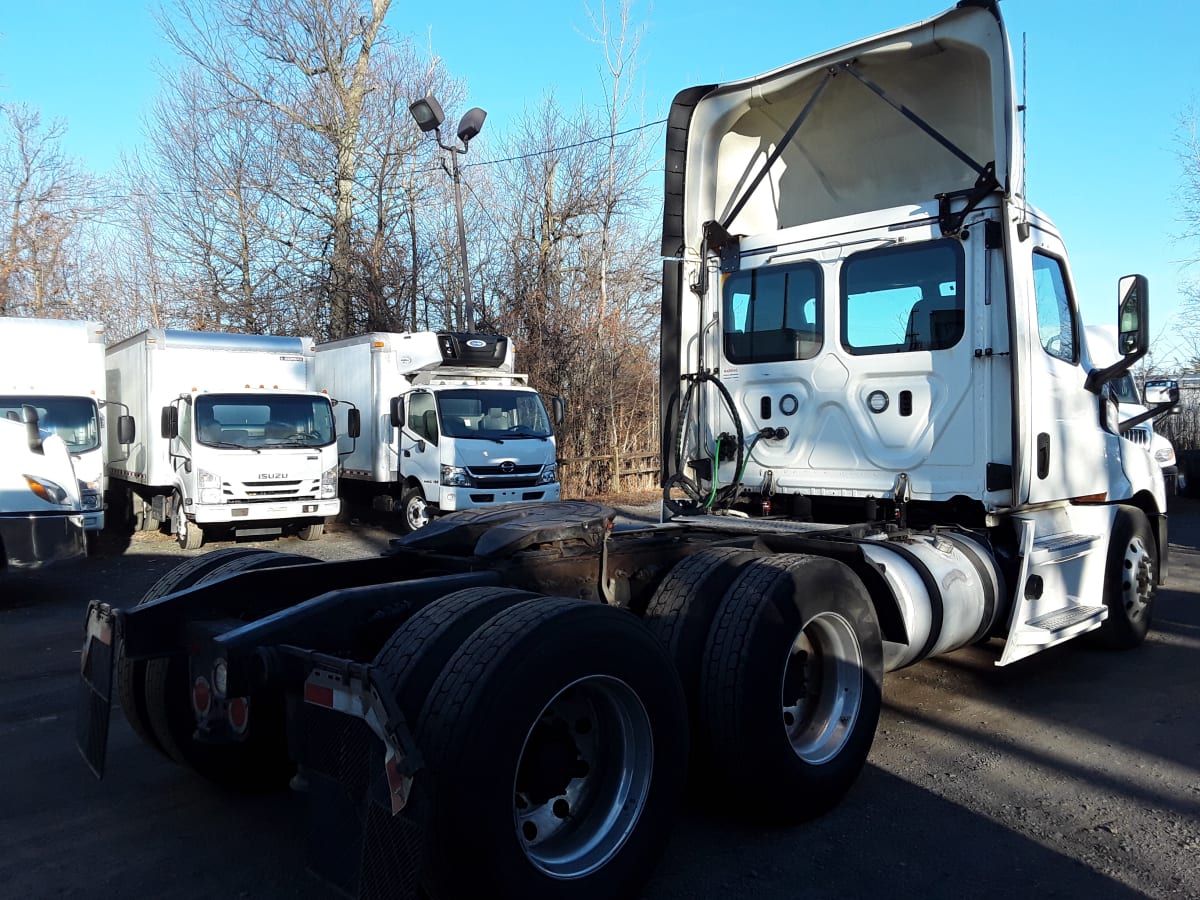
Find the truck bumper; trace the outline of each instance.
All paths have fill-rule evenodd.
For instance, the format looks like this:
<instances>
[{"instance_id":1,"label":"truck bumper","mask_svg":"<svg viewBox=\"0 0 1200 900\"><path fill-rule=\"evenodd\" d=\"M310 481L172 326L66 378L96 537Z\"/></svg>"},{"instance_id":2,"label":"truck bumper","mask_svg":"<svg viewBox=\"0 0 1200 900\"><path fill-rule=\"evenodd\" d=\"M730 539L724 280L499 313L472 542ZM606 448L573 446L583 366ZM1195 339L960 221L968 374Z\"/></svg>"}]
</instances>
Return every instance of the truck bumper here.
<instances>
[{"instance_id":1,"label":"truck bumper","mask_svg":"<svg viewBox=\"0 0 1200 900\"><path fill-rule=\"evenodd\" d=\"M287 521L335 516L340 512L340 499L300 500L281 502L231 504L216 506L195 504L185 512L199 524L226 524L235 525L248 522Z\"/></svg>"},{"instance_id":2,"label":"truck bumper","mask_svg":"<svg viewBox=\"0 0 1200 900\"><path fill-rule=\"evenodd\" d=\"M502 490L467 488L452 488L442 487L438 505L440 510L444 512L482 508L503 504L527 502L547 502L560 500L560 484L555 483L531 487Z\"/></svg>"},{"instance_id":3,"label":"truck bumper","mask_svg":"<svg viewBox=\"0 0 1200 900\"><path fill-rule=\"evenodd\" d=\"M16 569L33 569L52 563L86 556L86 543L84 531L84 516L80 513L15 513L0 515L0 543L8 567Z\"/></svg>"},{"instance_id":4,"label":"truck bumper","mask_svg":"<svg viewBox=\"0 0 1200 900\"><path fill-rule=\"evenodd\" d=\"M83 526L86 531L102 531L105 523L105 516L104 511L87 512L83 516Z\"/></svg>"}]
</instances>

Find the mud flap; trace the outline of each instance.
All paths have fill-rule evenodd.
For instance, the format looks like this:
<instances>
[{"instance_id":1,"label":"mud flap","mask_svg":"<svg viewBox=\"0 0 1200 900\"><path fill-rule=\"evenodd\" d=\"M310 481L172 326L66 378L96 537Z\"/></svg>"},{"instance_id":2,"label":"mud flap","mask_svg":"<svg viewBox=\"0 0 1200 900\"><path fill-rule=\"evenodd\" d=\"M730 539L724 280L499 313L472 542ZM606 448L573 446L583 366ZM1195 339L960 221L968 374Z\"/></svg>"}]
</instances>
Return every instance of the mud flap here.
<instances>
[{"instance_id":1,"label":"mud flap","mask_svg":"<svg viewBox=\"0 0 1200 900\"><path fill-rule=\"evenodd\" d=\"M81 675L76 714L76 741L80 753L98 779L103 777L105 767L110 718L115 656L114 648L118 613L107 605L93 601L89 604L85 626L85 639L81 657Z\"/></svg>"}]
</instances>

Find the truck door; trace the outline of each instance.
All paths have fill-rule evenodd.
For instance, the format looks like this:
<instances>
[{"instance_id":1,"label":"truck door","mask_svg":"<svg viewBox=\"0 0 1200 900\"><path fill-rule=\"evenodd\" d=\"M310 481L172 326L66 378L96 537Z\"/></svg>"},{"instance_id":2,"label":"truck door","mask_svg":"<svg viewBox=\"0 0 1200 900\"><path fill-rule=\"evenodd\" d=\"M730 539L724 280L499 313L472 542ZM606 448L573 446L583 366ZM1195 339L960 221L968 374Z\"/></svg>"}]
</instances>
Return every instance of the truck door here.
<instances>
[{"instance_id":1,"label":"truck door","mask_svg":"<svg viewBox=\"0 0 1200 900\"><path fill-rule=\"evenodd\" d=\"M431 392L418 390L411 392L406 399L406 419L400 435L400 479L412 477L420 482L426 500L433 503L438 502L440 482L439 430L435 397Z\"/></svg>"},{"instance_id":2,"label":"truck door","mask_svg":"<svg viewBox=\"0 0 1200 900\"><path fill-rule=\"evenodd\" d=\"M1013 268L1018 383L1018 444L1021 457L1021 481L1018 502L1039 503L1098 494L1106 491L1105 440L1100 426L1098 397L1085 389L1087 370L1081 358L1080 321L1063 243L1056 234L1034 227L1027 241L1014 240Z\"/></svg>"}]
</instances>

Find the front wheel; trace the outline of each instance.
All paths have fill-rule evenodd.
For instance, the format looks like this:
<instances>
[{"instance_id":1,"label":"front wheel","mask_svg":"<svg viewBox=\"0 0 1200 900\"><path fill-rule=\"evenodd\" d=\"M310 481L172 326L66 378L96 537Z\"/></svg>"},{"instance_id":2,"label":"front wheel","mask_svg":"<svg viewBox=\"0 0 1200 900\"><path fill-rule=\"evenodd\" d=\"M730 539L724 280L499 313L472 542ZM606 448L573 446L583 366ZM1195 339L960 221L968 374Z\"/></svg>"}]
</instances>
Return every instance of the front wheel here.
<instances>
[{"instance_id":1,"label":"front wheel","mask_svg":"<svg viewBox=\"0 0 1200 900\"><path fill-rule=\"evenodd\" d=\"M562 598L542 598L523 602L500 613L474 632L450 660L429 693L417 725L416 738L430 771L429 863L425 874L432 896L603 900L634 895L656 862L667 837L669 821L682 792L686 762L686 709L679 681L664 650L635 617L609 606Z\"/></svg>"},{"instance_id":2,"label":"front wheel","mask_svg":"<svg viewBox=\"0 0 1200 900\"><path fill-rule=\"evenodd\" d=\"M319 540L323 534L324 526L322 521L317 523L311 523L300 528L297 534L300 540L310 542Z\"/></svg>"},{"instance_id":3,"label":"front wheel","mask_svg":"<svg viewBox=\"0 0 1200 900\"><path fill-rule=\"evenodd\" d=\"M1087 635L1093 644L1110 649L1131 649L1143 643L1150 627L1157 584L1156 572L1157 548L1149 522L1142 510L1131 506L1119 506L1114 520L1105 570L1104 601L1109 615L1099 628Z\"/></svg>"},{"instance_id":4,"label":"front wheel","mask_svg":"<svg viewBox=\"0 0 1200 900\"><path fill-rule=\"evenodd\" d=\"M175 530L177 543L182 549L190 551L198 550L202 546L204 538L203 529L197 523L189 521L183 510L182 498L176 493L173 502L172 522Z\"/></svg>"},{"instance_id":5,"label":"front wheel","mask_svg":"<svg viewBox=\"0 0 1200 900\"><path fill-rule=\"evenodd\" d=\"M419 487L409 486L404 489L401 495L400 505L401 509L401 527L404 533L413 533L428 524L430 517L428 504Z\"/></svg>"}]
</instances>

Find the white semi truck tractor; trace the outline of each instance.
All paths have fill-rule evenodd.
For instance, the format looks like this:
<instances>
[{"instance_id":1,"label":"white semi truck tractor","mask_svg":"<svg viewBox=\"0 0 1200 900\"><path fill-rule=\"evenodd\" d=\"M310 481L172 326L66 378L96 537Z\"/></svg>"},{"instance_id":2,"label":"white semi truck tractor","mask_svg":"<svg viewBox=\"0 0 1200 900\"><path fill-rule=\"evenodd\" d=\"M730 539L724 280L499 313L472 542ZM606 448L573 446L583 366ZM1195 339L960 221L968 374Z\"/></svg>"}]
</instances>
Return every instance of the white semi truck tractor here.
<instances>
[{"instance_id":1,"label":"white semi truck tractor","mask_svg":"<svg viewBox=\"0 0 1200 900\"><path fill-rule=\"evenodd\" d=\"M181 547L198 550L207 535L263 536L294 533L304 540L319 540L326 518L337 515L340 505L337 493L338 453L331 399L308 389L313 345L309 338L150 329L108 348L106 358L109 395L128 406L139 425L136 440L121 453L113 446L109 468L114 505L129 509L134 524L153 530L168 522Z\"/></svg>"},{"instance_id":2,"label":"white semi truck tractor","mask_svg":"<svg viewBox=\"0 0 1200 900\"><path fill-rule=\"evenodd\" d=\"M560 497L555 438L551 417L539 393L528 385L527 377L514 371L512 342L505 336L455 332L370 333L316 345L313 387L350 402L334 410L341 426L352 408L360 410L366 423L360 440L343 437L342 493L368 500L377 510L398 512L400 527L408 533L426 525L433 514L505 504L556 501ZM554 425L562 422L562 400L553 398Z\"/></svg>"},{"instance_id":3,"label":"white semi truck tractor","mask_svg":"<svg viewBox=\"0 0 1200 900\"><path fill-rule=\"evenodd\" d=\"M9 572L37 570L44 566L86 556L85 515L82 503L81 482L77 478L71 453L62 437L40 428L37 407L26 403L18 418L0 416L0 578Z\"/></svg>"},{"instance_id":4,"label":"white semi truck tractor","mask_svg":"<svg viewBox=\"0 0 1200 900\"><path fill-rule=\"evenodd\" d=\"M1076 638L1126 650L1144 641L1167 564L1165 497L1155 461L1124 437L1112 383L1147 349L1149 288L1141 276L1119 279L1119 360L1101 367L1086 348L1064 240L1047 217L1027 203L1009 42L996 3L982 0L749 79L688 89L675 97L667 127L662 344L664 522L624 525L611 508L580 502L510 505L448 513L395 543L388 556L324 564L283 556L199 557L138 606L91 603L87 617L79 743L94 770L102 771L114 664L125 716L150 745L224 785L282 783L300 765L325 875L356 895L567 899L637 896L661 851L691 757L706 804L772 822L799 822L832 808L855 783L873 745L887 672L985 641L1003 666Z\"/></svg>"}]
</instances>

